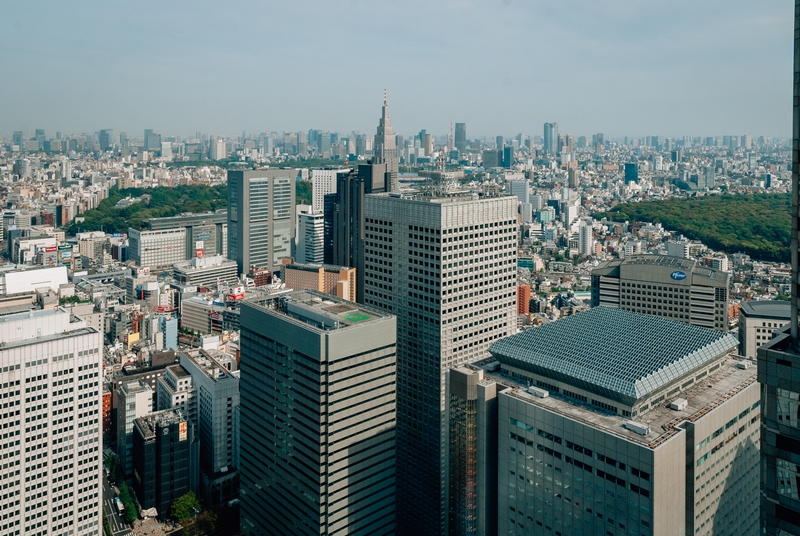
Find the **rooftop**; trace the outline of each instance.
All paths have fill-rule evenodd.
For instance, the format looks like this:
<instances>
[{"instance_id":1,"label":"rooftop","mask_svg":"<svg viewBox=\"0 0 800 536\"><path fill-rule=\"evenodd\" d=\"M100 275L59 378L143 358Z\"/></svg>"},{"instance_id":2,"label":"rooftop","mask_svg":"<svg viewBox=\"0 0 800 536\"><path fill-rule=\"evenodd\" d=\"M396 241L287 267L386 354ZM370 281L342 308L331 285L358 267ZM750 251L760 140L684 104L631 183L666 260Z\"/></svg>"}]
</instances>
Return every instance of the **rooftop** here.
<instances>
[{"instance_id":1,"label":"rooftop","mask_svg":"<svg viewBox=\"0 0 800 536\"><path fill-rule=\"evenodd\" d=\"M300 290L284 294L277 298L245 300L251 305L276 315L282 314L317 330L333 330L344 329L359 324L369 323L392 317L393 315L330 295L313 290Z\"/></svg>"},{"instance_id":2,"label":"rooftop","mask_svg":"<svg viewBox=\"0 0 800 536\"><path fill-rule=\"evenodd\" d=\"M654 316L630 312L603 306L496 341L488 350L503 364L515 367L576 386L604 397L630 405L680 378L694 369L729 352L739 344L733 335Z\"/></svg>"},{"instance_id":3,"label":"rooftop","mask_svg":"<svg viewBox=\"0 0 800 536\"><path fill-rule=\"evenodd\" d=\"M607 413L568 397L552 393L548 397L540 398L529 393L526 387L506 376L493 373L485 374L482 384L497 382L509 388L505 393L511 396L608 433L645 446L654 449L681 431L678 427L682 422L698 420L735 394L747 388L756 381L756 361L745 359L750 365L746 370L738 367L742 360L739 356L729 355L722 362L719 369L694 385L674 397L669 398L638 415L634 420L638 423L648 425L649 431L643 436L626 428L625 424L630 421L629 417ZM679 397L686 400L688 405L682 410L669 409L669 404Z\"/></svg>"},{"instance_id":4,"label":"rooftop","mask_svg":"<svg viewBox=\"0 0 800 536\"><path fill-rule=\"evenodd\" d=\"M326 264L304 263L291 263L287 265L286 264L285 268L298 270L318 272L320 268L327 272L338 272L351 269L351 268L344 266L332 265Z\"/></svg>"},{"instance_id":5,"label":"rooftop","mask_svg":"<svg viewBox=\"0 0 800 536\"><path fill-rule=\"evenodd\" d=\"M182 410L173 408L151 413L135 420L135 424L140 427L145 437L154 436L156 432L156 427L160 425L162 426L167 425L184 422L189 419Z\"/></svg>"},{"instance_id":6,"label":"rooftop","mask_svg":"<svg viewBox=\"0 0 800 536\"><path fill-rule=\"evenodd\" d=\"M748 317L769 318L775 319L790 320L791 314L791 304L789 301L769 300L753 300L742 302L740 312Z\"/></svg>"}]
</instances>

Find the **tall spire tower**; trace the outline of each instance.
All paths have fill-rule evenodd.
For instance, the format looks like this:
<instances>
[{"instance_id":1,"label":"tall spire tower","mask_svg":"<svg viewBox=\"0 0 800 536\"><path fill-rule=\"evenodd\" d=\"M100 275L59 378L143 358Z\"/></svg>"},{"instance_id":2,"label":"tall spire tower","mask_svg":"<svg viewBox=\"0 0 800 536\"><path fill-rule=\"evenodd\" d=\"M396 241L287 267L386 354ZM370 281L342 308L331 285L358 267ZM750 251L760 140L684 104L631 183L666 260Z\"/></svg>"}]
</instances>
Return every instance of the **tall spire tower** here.
<instances>
[{"instance_id":1,"label":"tall spire tower","mask_svg":"<svg viewBox=\"0 0 800 536\"><path fill-rule=\"evenodd\" d=\"M388 112L388 108L386 90L384 90L384 100L382 109L382 113L374 140L373 149L374 159L374 163L385 163L387 168L386 175L386 182L389 192L395 193L399 192L398 167L398 159L396 142Z\"/></svg>"}]
</instances>

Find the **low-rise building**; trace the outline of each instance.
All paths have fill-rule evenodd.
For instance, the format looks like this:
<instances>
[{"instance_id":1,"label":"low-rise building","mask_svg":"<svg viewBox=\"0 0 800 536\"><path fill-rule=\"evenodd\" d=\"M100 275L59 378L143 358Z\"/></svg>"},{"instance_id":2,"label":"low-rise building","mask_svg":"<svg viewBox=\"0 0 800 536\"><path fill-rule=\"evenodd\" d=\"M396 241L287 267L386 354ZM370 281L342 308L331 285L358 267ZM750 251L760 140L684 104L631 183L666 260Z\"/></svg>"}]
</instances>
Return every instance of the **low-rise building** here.
<instances>
[{"instance_id":1,"label":"low-rise building","mask_svg":"<svg viewBox=\"0 0 800 536\"><path fill-rule=\"evenodd\" d=\"M740 304L738 325L739 343L739 354L751 358L756 358L758 348L772 339L775 332L789 322L791 317L791 304L787 301L774 301L770 300L756 301L744 301Z\"/></svg>"}]
</instances>

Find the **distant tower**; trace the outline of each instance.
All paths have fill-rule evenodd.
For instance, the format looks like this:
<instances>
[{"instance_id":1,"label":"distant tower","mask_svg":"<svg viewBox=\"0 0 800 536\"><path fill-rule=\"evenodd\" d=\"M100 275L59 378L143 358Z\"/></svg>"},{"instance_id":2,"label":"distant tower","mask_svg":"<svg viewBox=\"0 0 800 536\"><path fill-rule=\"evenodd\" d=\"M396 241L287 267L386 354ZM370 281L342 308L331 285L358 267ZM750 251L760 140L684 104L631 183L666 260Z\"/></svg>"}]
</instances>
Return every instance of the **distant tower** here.
<instances>
[{"instance_id":1,"label":"distant tower","mask_svg":"<svg viewBox=\"0 0 800 536\"><path fill-rule=\"evenodd\" d=\"M550 155L554 155L557 153L558 133L558 127L557 123L544 123L544 140L543 149L545 154Z\"/></svg>"},{"instance_id":2,"label":"distant tower","mask_svg":"<svg viewBox=\"0 0 800 536\"><path fill-rule=\"evenodd\" d=\"M466 151L466 123L455 123L455 147L459 152L460 155L463 155Z\"/></svg>"},{"instance_id":3,"label":"distant tower","mask_svg":"<svg viewBox=\"0 0 800 536\"><path fill-rule=\"evenodd\" d=\"M386 182L389 186L389 191L394 193L399 192L398 169L398 161L396 143L396 138L393 131L388 113L388 107L386 93L384 89L384 101L382 109L382 116L380 120L374 140L373 154L375 155L374 163L385 163L387 168L386 173Z\"/></svg>"}]
</instances>

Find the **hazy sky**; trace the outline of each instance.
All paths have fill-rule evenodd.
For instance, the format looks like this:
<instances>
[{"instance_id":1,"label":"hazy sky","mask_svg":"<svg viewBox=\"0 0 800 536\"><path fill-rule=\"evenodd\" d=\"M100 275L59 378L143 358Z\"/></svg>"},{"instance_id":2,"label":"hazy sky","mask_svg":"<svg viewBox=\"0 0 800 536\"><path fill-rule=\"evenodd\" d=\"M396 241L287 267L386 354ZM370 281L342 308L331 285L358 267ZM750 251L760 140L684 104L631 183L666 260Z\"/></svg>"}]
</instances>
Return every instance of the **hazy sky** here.
<instances>
[{"instance_id":1,"label":"hazy sky","mask_svg":"<svg viewBox=\"0 0 800 536\"><path fill-rule=\"evenodd\" d=\"M581 135L602 132L608 136L752 134L789 137L791 130L793 3L789 0L351 0L219 1L59 2L0 0L0 134L45 127L47 133L92 132L106 127L138 137L146 127L166 135L205 132L226 135L315 129L374 133L386 87L395 132L409 135L424 128L437 135L448 132L451 122L467 122L467 137L542 133L542 122L557 121L560 132Z\"/></svg>"}]
</instances>

